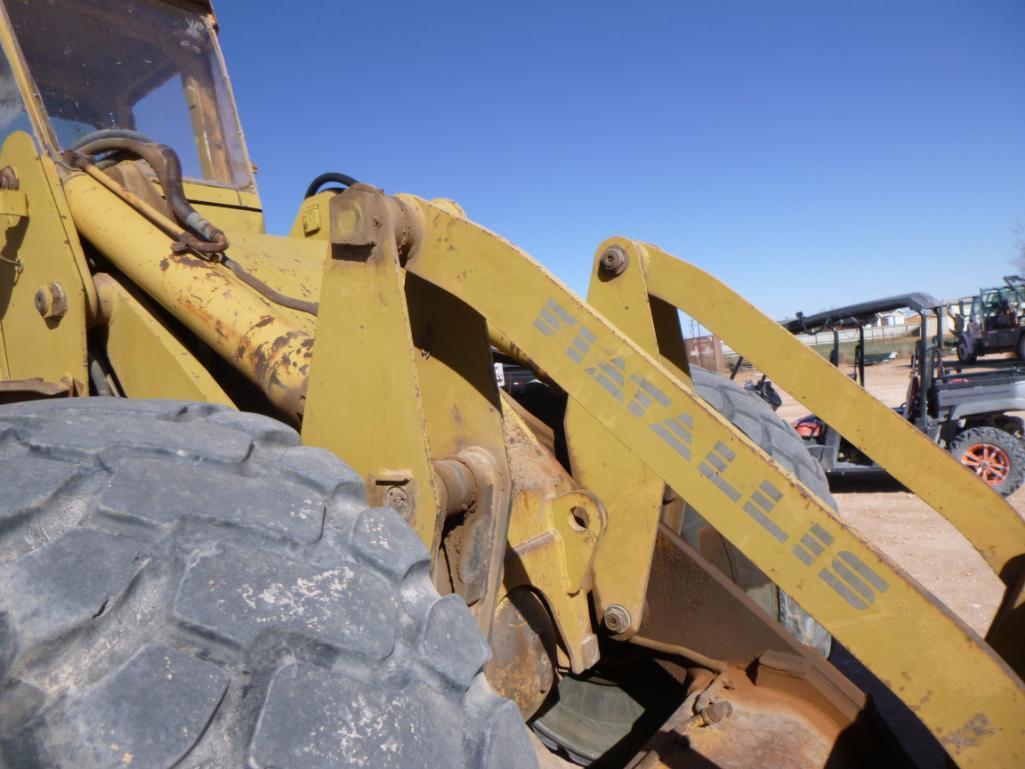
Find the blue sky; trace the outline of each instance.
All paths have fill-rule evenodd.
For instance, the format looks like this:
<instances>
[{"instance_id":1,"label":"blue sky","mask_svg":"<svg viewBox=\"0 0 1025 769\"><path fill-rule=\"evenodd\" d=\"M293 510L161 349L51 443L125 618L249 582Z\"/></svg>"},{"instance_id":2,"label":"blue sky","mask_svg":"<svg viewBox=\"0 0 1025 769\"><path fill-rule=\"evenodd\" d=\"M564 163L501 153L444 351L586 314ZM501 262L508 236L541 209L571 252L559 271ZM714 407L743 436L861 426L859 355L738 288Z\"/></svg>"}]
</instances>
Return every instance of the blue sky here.
<instances>
[{"instance_id":1,"label":"blue sky","mask_svg":"<svg viewBox=\"0 0 1025 769\"><path fill-rule=\"evenodd\" d=\"M577 291L584 294L595 247L608 235L620 234L655 243L717 275L775 318L917 289L952 298L1011 273L1018 228L1025 228L1025 1L715 2L348 2L317 0L294 5L215 0L224 47L272 233L286 231L308 181L323 170L340 170L390 191L455 198L474 219L525 248Z\"/></svg>"}]
</instances>

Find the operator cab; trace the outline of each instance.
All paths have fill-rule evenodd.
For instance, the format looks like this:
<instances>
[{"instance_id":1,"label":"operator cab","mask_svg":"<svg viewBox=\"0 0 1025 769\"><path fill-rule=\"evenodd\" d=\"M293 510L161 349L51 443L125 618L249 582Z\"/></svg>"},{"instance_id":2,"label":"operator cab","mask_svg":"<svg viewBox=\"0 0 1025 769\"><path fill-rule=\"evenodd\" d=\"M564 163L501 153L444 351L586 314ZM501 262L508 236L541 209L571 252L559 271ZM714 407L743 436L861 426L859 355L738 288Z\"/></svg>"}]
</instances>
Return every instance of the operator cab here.
<instances>
[{"instance_id":1,"label":"operator cab","mask_svg":"<svg viewBox=\"0 0 1025 769\"><path fill-rule=\"evenodd\" d=\"M2 0L7 19L3 36L5 55L0 62L0 141L19 129L31 134L56 158L60 151L71 149L97 131L124 128L171 147L180 159L188 197L199 202L254 209L259 208L254 181L226 71L217 42L214 20L208 5L196 3L174 4L150 0Z\"/></svg>"}]
</instances>

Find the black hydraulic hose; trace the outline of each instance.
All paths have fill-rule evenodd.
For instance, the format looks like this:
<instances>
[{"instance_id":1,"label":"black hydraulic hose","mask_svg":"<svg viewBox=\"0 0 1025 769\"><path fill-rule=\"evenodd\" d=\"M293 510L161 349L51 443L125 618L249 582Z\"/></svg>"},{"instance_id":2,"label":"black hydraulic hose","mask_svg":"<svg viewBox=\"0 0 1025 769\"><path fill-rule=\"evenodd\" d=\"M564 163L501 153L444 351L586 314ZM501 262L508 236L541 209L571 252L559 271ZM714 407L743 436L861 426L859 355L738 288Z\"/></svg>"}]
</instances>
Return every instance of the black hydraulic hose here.
<instances>
[{"instance_id":1,"label":"black hydraulic hose","mask_svg":"<svg viewBox=\"0 0 1025 769\"><path fill-rule=\"evenodd\" d=\"M350 187L358 183L358 180L346 174L338 172L326 172L316 177L309 185L304 195L304 199L308 199L317 193L324 184L333 183L341 184L345 187Z\"/></svg>"},{"instance_id":2,"label":"black hydraulic hose","mask_svg":"<svg viewBox=\"0 0 1025 769\"><path fill-rule=\"evenodd\" d=\"M79 153L88 156L109 153L127 153L143 159L153 170L161 184L167 201L177 221L197 237L186 238L184 246L203 253L221 253L229 246L224 232L215 227L195 210L185 197L181 167L177 154L169 146L143 141L120 134L140 135L126 129L109 129L102 132L97 132L82 138L87 139L103 134L84 143L77 143L69 155Z\"/></svg>"},{"instance_id":3,"label":"black hydraulic hose","mask_svg":"<svg viewBox=\"0 0 1025 769\"><path fill-rule=\"evenodd\" d=\"M94 141L111 138L127 139L148 144L155 144L155 142L140 132L129 129L121 128L110 128L93 131L88 133L79 138L69 149L77 151L86 145Z\"/></svg>"},{"instance_id":4,"label":"black hydraulic hose","mask_svg":"<svg viewBox=\"0 0 1025 769\"><path fill-rule=\"evenodd\" d=\"M178 222L205 240L183 233L183 245L202 253L221 254L212 259L221 263L242 281L272 301L285 307L316 316L319 310L318 303L290 297L275 290L223 254L228 245L226 236L194 210L184 195L180 162L174 150L169 147L149 141L145 136L129 129L106 129L88 134L80 139L64 157L74 166L76 157L106 154L108 158L127 155L141 158L150 165L164 189L165 196Z\"/></svg>"}]
</instances>

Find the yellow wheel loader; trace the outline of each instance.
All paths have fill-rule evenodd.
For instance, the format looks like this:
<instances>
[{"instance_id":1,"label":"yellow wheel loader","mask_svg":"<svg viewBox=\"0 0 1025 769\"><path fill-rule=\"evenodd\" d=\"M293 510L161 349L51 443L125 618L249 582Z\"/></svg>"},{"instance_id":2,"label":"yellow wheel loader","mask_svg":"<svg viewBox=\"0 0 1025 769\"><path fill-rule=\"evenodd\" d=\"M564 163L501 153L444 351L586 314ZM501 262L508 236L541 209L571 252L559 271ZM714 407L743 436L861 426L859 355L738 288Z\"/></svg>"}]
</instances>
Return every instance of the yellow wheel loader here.
<instances>
[{"instance_id":1,"label":"yellow wheel loader","mask_svg":"<svg viewBox=\"0 0 1025 769\"><path fill-rule=\"evenodd\" d=\"M577 298L528 255L472 220L454 201L390 194L339 174L314 181L287 237L267 235L209 4L198 0L2 0L0 16L0 736L0 765L11 767L304 767L753 767L1025 766L1024 523L1002 499L914 429L712 277L644 242L614 237L597 247L588 299ZM1000 577L1007 589L994 624L982 639L837 518L820 471L790 429L749 393L687 364L679 323L680 309L707 326L952 522ZM539 380L531 398L513 398L496 385L495 361L524 366Z\"/></svg>"}]
</instances>

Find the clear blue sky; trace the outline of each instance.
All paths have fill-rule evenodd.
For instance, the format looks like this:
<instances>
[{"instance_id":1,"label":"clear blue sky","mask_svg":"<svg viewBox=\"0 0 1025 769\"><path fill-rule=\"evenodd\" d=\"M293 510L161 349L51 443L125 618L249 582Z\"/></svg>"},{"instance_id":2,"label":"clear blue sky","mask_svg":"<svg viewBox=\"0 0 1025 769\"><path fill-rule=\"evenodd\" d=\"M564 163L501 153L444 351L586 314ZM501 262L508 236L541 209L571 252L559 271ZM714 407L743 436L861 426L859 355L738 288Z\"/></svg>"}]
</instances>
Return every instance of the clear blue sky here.
<instances>
[{"instance_id":1,"label":"clear blue sky","mask_svg":"<svg viewBox=\"0 0 1025 769\"><path fill-rule=\"evenodd\" d=\"M1025 228L1025 1L703 2L350 2L319 0L294 4L215 0L223 42L272 233L287 230L306 184L321 170L340 170L394 192L455 198L478 221L525 248L581 294L585 292L593 250L607 235L620 234L656 243L714 273L775 318L914 289L952 298L1011 273L1018 228Z\"/></svg>"}]
</instances>

